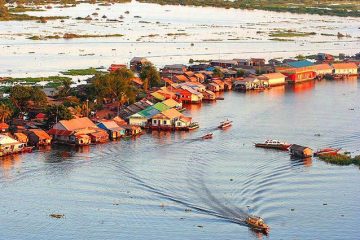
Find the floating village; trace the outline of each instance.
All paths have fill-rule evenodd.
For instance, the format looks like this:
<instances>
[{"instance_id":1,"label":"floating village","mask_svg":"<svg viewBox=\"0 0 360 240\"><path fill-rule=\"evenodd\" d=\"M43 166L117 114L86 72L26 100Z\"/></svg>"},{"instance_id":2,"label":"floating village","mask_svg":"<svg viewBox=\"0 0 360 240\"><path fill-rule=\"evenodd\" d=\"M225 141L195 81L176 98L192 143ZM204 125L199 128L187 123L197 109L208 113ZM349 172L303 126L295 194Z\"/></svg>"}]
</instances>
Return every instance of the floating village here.
<instances>
[{"instance_id":1,"label":"floating village","mask_svg":"<svg viewBox=\"0 0 360 240\"><path fill-rule=\"evenodd\" d=\"M89 109L89 100L86 101L82 112L70 106L66 109L71 113L71 117L63 120L58 110L71 96L59 96L56 92L61 91L61 87L46 91L47 98L47 104L56 108L55 119L52 125L45 124L49 117L47 113L41 109L31 106L27 112L19 113L16 118L3 118L0 127L0 156L22 153L30 153L33 149L54 144L63 144L79 147L92 144L101 144L111 141L139 137L147 131L191 131L201 127L201 123L186 114L186 105L193 104L203 104L201 102L225 100L219 93L224 91L253 92L261 92L273 87L284 85L296 85L311 81L333 81L357 78L360 61L360 53L350 57L341 56L335 57L329 54L319 53L310 60L306 59L285 59L281 61L274 59L267 61L260 58L221 60L213 60L190 65L178 64L166 65L158 72L162 85L148 88L147 77L142 76L143 69L152 63L144 57L134 57L128 66L124 64L112 64L104 74L116 73L130 69L135 75L131 79L132 87L143 90L143 96L139 97L132 103L126 102L120 106L117 99L107 98L102 99L102 108L97 110ZM285 143L275 140L267 140L262 143L256 143L255 147L272 148L282 150L288 150L291 155L302 158L313 156L313 151L310 147ZM325 154L337 154L340 149L327 148L320 150L314 154L318 156ZM231 119L226 119L217 125L219 129L226 129L232 126ZM204 140L213 138L211 132L199 138ZM80 92L84 86L76 86ZM11 95L7 98L12 99Z\"/></svg>"}]
</instances>

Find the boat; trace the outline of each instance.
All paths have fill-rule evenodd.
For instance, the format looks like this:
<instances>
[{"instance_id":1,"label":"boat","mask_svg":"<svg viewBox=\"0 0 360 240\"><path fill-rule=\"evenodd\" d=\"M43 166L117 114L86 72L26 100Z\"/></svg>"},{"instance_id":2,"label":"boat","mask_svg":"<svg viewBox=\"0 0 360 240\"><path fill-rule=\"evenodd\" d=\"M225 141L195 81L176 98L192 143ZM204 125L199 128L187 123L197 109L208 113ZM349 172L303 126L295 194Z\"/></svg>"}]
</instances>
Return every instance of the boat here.
<instances>
[{"instance_id":1,"label":"boat","mask_svg":"<svg viewBox=\"0 0 360 240\"><path fill-rule=\"evenodd\" d=\"M187 130L193 130L199 128L199 124L196 122L192 122L187 128Z\"/></svg>"},{"instance_id":2,"label":"boat","mask_svg":"<svg viewBox=\"0 0 360 240\"><path fill-rule=\"evenodd\" d=\"M221 124L218 126L218 128L223 129L225 129L231 126L232 126L232 121L228 120L224 121L219 123Z\"/></svg>"},{"instance_id":3,"label":"boat","mask_svg":"<svg viewBox=\"0 0 360 240\"><path fill-rule=\"evenodd\" d=\"M200 138L204 139L212 139L213 135L213 133L208 133Z\"/></svg>"},{"instance_id":4,"label":"boat","mask_svg":"<svg viewBox=\"0 0 360 240\"><path fill-rule=\"evenodd\" d=\"M321 149L315 152L314 154L315 158L316 156L327 155L337 155L337 153L342 149L340 148L324 148L322 149Z\"/></svg>"},{"instance_id":5,"label":"boat","mask_svg":"<svg viewBox=\"0 0 360 240\"><path fill-rule=\"evenodd\" d=\"M264 148L269 148L273 149L284 150L284 151L288 150L291 145L291 144L285 142L281 142L277 140L267 140L263 143L255 143L255 147Z\"/></svg>"},{"instance_id":6,"label":"boat","mask_svg":"<svg viewBox=\"0 0 360 240\"><path fill-rule=\"evenodd\" d=\"M266 234L268 234L270 230L270 228L264 221L261 217L255 216L250 216L245 219L247 220L245 220L249 227L250 227L255 230L260 231Z\"/></svg>"}]
</instances>

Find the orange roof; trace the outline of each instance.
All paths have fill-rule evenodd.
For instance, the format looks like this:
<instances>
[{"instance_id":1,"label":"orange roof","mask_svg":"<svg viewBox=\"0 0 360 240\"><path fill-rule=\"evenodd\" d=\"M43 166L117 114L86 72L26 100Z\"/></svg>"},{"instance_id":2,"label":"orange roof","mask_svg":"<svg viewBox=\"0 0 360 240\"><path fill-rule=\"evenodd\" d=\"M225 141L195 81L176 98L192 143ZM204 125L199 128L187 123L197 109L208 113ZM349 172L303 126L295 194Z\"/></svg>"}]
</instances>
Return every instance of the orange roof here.
<instances>
[{"instance_id":1,"label":"orange roof","mask_svg":"<svg viewBox=\"0 0 360 240\"><path fill-rule=\"evenodd\" d=\"M197 82L199 80L195 77L189 77L189 80L192 82Z\"/></svg>"},{"instance_id":2,"label":"orange roof","mask_svg":"<svg viewBox=\"0 0 360 240\"><path fill-rule=\"evenodd\" d=\"M281 73L270 73L266 74L263 74L262 76L270 80L271 79L285 78L286 76Z\"/></svg>"},{"instance_id":3,"label":"orange roof","mask_svg":"<svg viewBox=\"0 0 360 240\"><path fill-rule=\"evenodd\" d=\"M173 108L166 110L161 113L170 119L178 118L182 116L182 114L180 112Z\"/></svg>"},{"instance_id":4,"label":"orange roof","mask_svg":"<svg viewBox=\"0 0 360 240\"><path fill-rule=\"evenodd\" d=\"M171 108L178 106L179 104L181 104L176 101L172 99L166 99L168 100L164 100L162 103Z\"/></svg>"},{"instance_id":5,"label":"orange roof","mask_svg":"<svg viewBox=\"0 0 360 240\"><path fill-rule=\"evenodd\" d=\"M314 70L332 70L332 68L329 64L325 64L326 63L322 64L317 64L312 66Z\"/></svg>"},{"instance_id":6,"label":"orange roof","mask_svg":"<svg viewBox=\"0 0 360 240\"><path fill-rule=\"evenodd\" d=\"M122 117L117 116L112 119L112 120L118 124L120 126L128 124L126 122L126 121L121 118Z\"/></svg>"},{"instance_id":7,"label":"orange roof","mask_svg":"<svg viewBox=\"0 0 360 240\"><path fill-rule=\"evenodd\" d=\"M9 125L5 123L0 123L0 129L8 129L9 127Z\"/></svg>"},{"instance_id":8,"label":"orange roof","mask_svg":"<svg viewBox=\"0 0 360 240\"><path fill-rule=\"evenodd\" d=\"M179 81L183 81L186 82L190 80L184 75L175 75L177 76L173 77Z\"/></svg>"},{"instance_id":9,"label":"orange roof","mask_svg":"<svg viewBox=\"0 0 360 240\"><path fill-rule=\"evenodd\" d=\"M181 121L186 122L191 122L192 118L190 117L181 116L180 119Z\"/></svg>"},{"instance_id":10,"label":"orange roof","mask_svg":"<svg viewBox=\"0 0 360 240\"><path fill-rule=\"evenodd\" d=\"M32 132L40 138L43 139L51 139L51 136L43 130L39 129L29 129L30 132Z\"/></svg>"},{"instance_id":11,"label":"orange roof","mask_svg":"<svg viewBox=\"0 0 360 240\"><path fill-rule=\"evenodd\" d=\"M131 79L132 81L133 82L139 85L143 85L143 82L140 78L136 77Z\"/></svg>"},{"instance_id":12,"label":"orange roof","mask_svg":"<svg viewBox=\"0 0 360 240\"><path fill-rule=\"evenodd\" d=\"M192 77L194 74L194 72L190 71L185 71L187 72L183 73L189 77Z\"/></svg>"},{"instance_id":13,"label":"orange roof","mask_svg":"<svg viewBox=\"0 0 360 240\"><path fill-rule=\"evenodd\" d=\"M196 77L201 79L205 79L205 76L201 73L195 73L194 76L196 76Z\"/></svg>"},{"instance_id":14,"label":"orange roof","mask_svg":"<svg viewBox=\"0 0 360 240\"><path fill-rule=\"evenodd\" d=\"M27 143L28 139L28 137L23 133L14 133L15 139L19 141L19 142L26 143Z\"/></svg>"},{"instance_id":15,"label":"orange roof","mask_svg":"<svg viewBox=\"0 0 360 240\"><path fill-rule=\"evenodd\" d=\"M68 120L62 120L58 122L62 124L66 130L71 131L87 128L91 127L96 128L98 127L88 118L86 117L82 117L84 118L80 118Z\"/></svg>"},{"instance_id":16,"label":"orange roof","mask_svg":"<svg viewBox=\"0 0 360 240\"><path fill-rule=\"evenodd\" d=\"M356 69L359 67L354 63L335 63L331 65L334 67L332 68L337 69Z\"/></svg>"}]
</instances>

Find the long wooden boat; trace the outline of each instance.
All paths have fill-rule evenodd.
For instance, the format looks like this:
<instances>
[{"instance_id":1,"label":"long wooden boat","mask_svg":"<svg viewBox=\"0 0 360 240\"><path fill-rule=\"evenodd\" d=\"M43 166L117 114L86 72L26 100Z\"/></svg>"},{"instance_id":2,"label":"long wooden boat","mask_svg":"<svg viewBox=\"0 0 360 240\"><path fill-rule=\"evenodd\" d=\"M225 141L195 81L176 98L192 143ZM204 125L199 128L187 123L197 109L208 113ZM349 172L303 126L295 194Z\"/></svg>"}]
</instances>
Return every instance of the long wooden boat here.
<instances>
[{"instance_id":1,"label":"long wooden boat","mask_svg":"<svg viewBox=\"0 0 360 240\"><path fill-rule=\"evenodd\" d=\"M255 143L255 147L264 148L274 149L283 150L285 151L288 150L291 145L291 144L283 142L281 142L277 140L267 140L263 143Z\"/></svg>"},{"instance_id":2,"label":"long wooden boat","mask_svg":"<svg viewBox=\"0 0 360 240\"><path fill-rule=\"evenodd\" d=\"M208 133L200 138L204 139L212 139L213 135L213 133Z\"/></svg>"},{"instance_id":3,"label":"long wooden boat","mask_svg":"<svg viewBox=\"0 0 360 240\"><path fill-rule=\"evenodd\" d=\"M218 128L223 129L224 129L228 128L232 126L232 122L233 121L227 120L219 123L221 124L218 126Z\"/></svg>"},{"instance_id":4,"label":"long wooden boat","mask_svg":"<svg viewBox=\"0 0 360 240\"><path fill-rule=\"evenodd\" d=\"M314 154L315 158L316 156L327 155L337 155L338 153L341 149L342 148L324 148L322 149L321 149L315 152Z\"/></svg>"},{"instance_id":5,"label":"long wooden boat","mask_svg":"<svg viewBox=\"0 0 360 240\"><path fill-rule=\"evenodd\" d=\"M262 218L255 216L248 216L245 221L248 225L250 227L255 230L260 231L266 234L268 234L270 230L270 227L266 224Z\"/></svg>"}]
</instances>

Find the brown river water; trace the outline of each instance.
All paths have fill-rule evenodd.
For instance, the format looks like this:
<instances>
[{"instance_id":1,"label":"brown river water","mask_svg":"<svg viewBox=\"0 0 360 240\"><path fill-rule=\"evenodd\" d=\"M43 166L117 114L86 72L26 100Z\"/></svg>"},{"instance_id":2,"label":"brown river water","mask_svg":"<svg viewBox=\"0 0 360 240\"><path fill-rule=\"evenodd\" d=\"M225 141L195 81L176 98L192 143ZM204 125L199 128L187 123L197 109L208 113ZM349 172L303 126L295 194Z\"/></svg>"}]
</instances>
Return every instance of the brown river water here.
<instances>
[{"instance_id":1,"label":"brown river water","mask_svg":"<svg viewBox=\"0 0 360 240\"><path fill-rule=\"evenodd\" d=\"M0 161L0 214L1 224L0 239L251 239L359 239L360 207L360 172L358 167L329 165L317 159L291 159L288 153L254 148L253 142L273 138L317 148L332 146L341 147L355 155L360 154L360 92L358 80L327 81L275 88L261 93L247 94L232 92L224 93L224 101L188 106L186 113L201 123L201 128L192 132L152 132L132 140L115 142L78 149L55 146L47 150L6 158ZM268 237L255 233L242 223L247 214L255 214L263 217L272 230ZM234 121L234 125L225 132L216 128L219 122L228 118ZM203 141L198 138L208 132L214 132L214 139ZM56 219L49 217L53 213L64 214L64 218Z\"/></svg>"}]
</instances>

